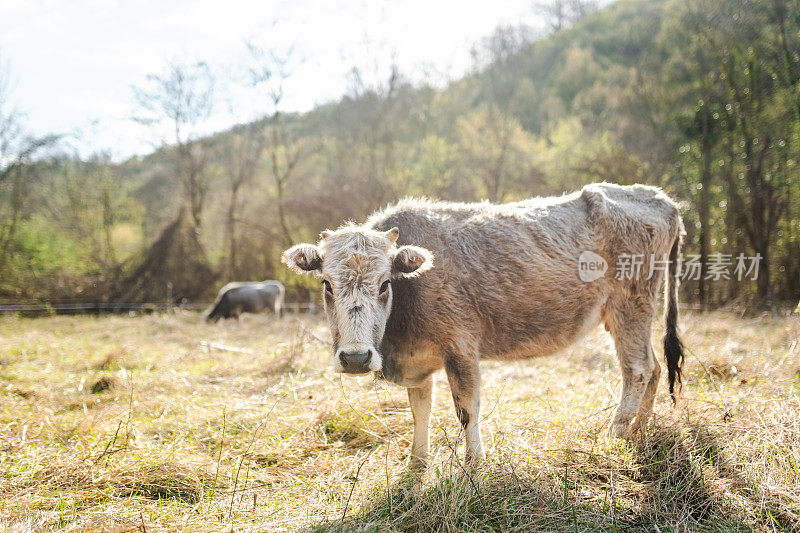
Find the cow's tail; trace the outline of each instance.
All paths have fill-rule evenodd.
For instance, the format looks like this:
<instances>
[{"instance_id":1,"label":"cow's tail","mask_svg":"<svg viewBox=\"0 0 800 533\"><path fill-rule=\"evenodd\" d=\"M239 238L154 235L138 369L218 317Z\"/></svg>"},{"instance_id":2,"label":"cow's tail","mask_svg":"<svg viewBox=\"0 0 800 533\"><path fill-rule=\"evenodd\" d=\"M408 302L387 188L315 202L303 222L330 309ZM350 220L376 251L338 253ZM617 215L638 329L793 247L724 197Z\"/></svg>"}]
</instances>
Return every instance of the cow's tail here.
<instances>
[{"instance_id":1,"label":"cow's tail","mask_svg":"<svg viewBox=\"0 0 800 533\"><path fill-rule=\"evenodd\" d=\"M667 364L669 388L673 404L677 403L682 384L681 378L684 355L684 346L677 334L678 306L678 289L680 276L679 263L679 257L683 233L679 231L672 245L669 258L669 271L665 281L665 322L664 351Z\"/></svg>"},{"instance_id":2,"label":"cow's tail","mask_svg":"<svg viewBox=\"0 0 800 533\"><path fill-rule=\"evenodd\" d=\"M223 309L227 304L226 295L222 295L221 297L217 298L211 311L207 314L206 318L206 322L211 323L216 323L225 314Z\"/></svg>"}]
</instances>

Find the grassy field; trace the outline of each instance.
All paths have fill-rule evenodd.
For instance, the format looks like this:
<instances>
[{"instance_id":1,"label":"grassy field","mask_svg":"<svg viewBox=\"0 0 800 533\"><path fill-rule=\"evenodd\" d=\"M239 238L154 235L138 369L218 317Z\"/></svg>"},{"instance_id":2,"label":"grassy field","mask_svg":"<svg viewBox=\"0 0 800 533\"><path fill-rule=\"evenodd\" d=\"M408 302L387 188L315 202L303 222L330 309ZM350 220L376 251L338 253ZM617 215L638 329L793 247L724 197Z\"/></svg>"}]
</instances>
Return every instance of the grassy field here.
<instances>
[{"instance_id":1,"label":"grassy field","mask_svg":"<svg viewBox=\"0 0 800 533\"><path fill-rule=\"evenodd\" d=\"M404 390L370 378L343 378L331 372L327 328L321 317L246 317L243 321L206 325L199 314L181 312L147 316L0 318L0 530L160 531L164 530L519 531L659 531L800 530L800 319L743 319L724 313L682 315L683 338L688 348L683 406L674 410L662 388L647 435L637 443L624 443L604 437L622 384L610 338L601 328L564 355L524 362L483 364L483 424L488 460L474 472L460 467L463 449L444 376L438 376L432 435L435 460L422 480L404 474L412 424Z\"/></svg>"}]
</instances>

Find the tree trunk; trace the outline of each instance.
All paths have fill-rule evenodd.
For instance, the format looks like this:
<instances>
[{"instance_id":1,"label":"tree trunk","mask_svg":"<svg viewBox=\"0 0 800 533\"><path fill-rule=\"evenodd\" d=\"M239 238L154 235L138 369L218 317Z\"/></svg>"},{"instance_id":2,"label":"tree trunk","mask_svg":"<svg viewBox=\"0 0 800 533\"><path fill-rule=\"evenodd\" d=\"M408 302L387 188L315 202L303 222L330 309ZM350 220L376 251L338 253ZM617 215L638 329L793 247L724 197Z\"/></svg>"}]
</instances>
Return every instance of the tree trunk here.
<instances>
[{"instance_id":1,"label":"tree trunk","mask_svg":"<svg viewBox=\"0 0 800 533\"><path fill-rule=\"evenodd\" d=\"M756 248L756 253L761 255L757 283L758 294L760 301L773 315L777 315L771 288L770 275L770 268L769 245L763 245Z\"/></svg>"},{"instance_id":2,"label":"tree trunk","mask_svg":"<svg viewBox=\"0 0 800 533\"><path fill-rule=\"evenodd\" d=\"M734 214L733 202L729 199L726 206L725 221L725 227L727 243L726 253L730 254L735 263L738 254L742 252L738 237L735 232L736 222L736 218ZM727 300L734 300L738 295L738 282L735 276L731 276L728 286L726 297Z\"/></svg>"},{"instance_id":3,"label":"tree trunk","mask_svg":"<svg viewBox=\"0 0 800 533\"><path fill-rule=\"evenodd\" d=\"M236 253L237 249L235 226L235 221L236 209L238 201L238 186L234 186L231 190L225 228L225 237L227 252L227 256L225 259L225 275L227 281L233 281L234 276L236 275L237 259Z\"/></svg>"},{"instance_id":4,"label":"tree trunk","mask_svg":"<svg viewBox=\"0 0 800 533\"><path fill-rule=\"evenodd\" d=\"M11 193L11 213L8 218L9 222L4 225L0 243L0 274L4 271L8 263L12 243L16 237L16 233L21 216L26 191L24 191L26 181L23 175L23 168L20 166L16 166L9 171L13 173L13 183Z\"/></svg>"},{"instance_id":5,"label":"tree trunk","mask_svg":"<svg viewBox=\"0 0 800 533\"><path fill-rule=\"evenodd\" d=\"M702 310L708 310L710 297L708 283L706 279L708 258L710 251L710 225L709 221L711 173L711 145L708 134L708 117L704 117L703 136L701 141L702 159L701 186L698 213L700 225L700 256L701 270L699 282L699 296Z\"/></svg>"},{"instance_id":6,"label":"tree trunk","mask_svg":"<svg viewBox=\"0 0 800 533\"><path fill-rule=\"evenodd\" d=\"M278 157L278 151L281 144L286 148L288 154L288 144L284 136L281 121L280 114L277 110L274 114L272 124L273 131L271 153L272 172L276 185L276 199L278 215L284 246L290 246L293 242L286 218L284 202L285 192L285 186L293 171L296 160L287 159L285 170L282 170Z\"/></svg>"},{"instance_id":7,"label":"tree trunk","mask_svg":"<svg viewBox=\"0 0 800 533\"><path fill-rule=\"evenodd\" d=\"M284 182L282 179L278 181L277 192L277 205L279 221L284 242L283 241L284 246L291 246L293 240L287 224L284 206Z\"/></svg>"}]
</instances>

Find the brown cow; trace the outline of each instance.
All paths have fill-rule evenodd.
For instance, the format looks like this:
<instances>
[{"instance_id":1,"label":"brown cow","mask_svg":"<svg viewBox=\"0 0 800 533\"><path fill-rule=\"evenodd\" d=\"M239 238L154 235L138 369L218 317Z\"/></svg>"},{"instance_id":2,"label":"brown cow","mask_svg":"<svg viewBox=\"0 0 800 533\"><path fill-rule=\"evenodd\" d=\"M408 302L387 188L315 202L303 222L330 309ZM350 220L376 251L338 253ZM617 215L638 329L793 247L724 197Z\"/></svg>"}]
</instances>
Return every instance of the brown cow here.
<instances>
[{"instance_id":1,"label":"brown cow","mask_svg":"<svg viewBox=\"0 0 800 533\"><path fill-rule=\"evenodd\" d=\"M371 216L363 226L350 225L322 233L318 244L299 244L284 252L283 261L298 273L312 272L322 279L324 303L333 338L334 371L355 374L371 372L407 388L415 425L410 465L424 465L428 454L428 435L434 371L445 368L458 417L466 433L468 461L484 456L479 424L479 359L529 359L563 350L603 322L613 337L623 376L623 394L609 432L615 436L629 436L650 417L661 370L651 343L651 329L662 282L666 289L666 332L664 343L671 393L676 397L684 351L676 333L678 272L677 263L684 228L676 205L659 189L643 185L624 186L602 183L587 186L575 194L498 205L487 203L462 204L406 199ZM639 271L613 271L608 265L636 265L639 256Z\"/></svg>"}]
</instances>

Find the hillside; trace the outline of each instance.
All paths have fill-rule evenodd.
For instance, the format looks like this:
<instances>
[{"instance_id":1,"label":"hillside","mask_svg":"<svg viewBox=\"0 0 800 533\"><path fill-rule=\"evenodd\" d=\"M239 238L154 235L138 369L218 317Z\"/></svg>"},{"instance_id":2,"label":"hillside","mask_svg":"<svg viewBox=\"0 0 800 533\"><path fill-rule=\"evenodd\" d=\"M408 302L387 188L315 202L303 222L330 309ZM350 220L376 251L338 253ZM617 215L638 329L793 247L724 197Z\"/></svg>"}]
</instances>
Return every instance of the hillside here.
<instances>
[{"instance_id":1,"label":"hillside","mask_svg":"<svg viewBox=\"0 0 800 533\"><path fill-rule=\"evenodd\" d=\"M597 180L661 185L683 203L689 253L762 255L764 276L756 283L686 281L685 298L711 306L744 299L765 303L800 298L800 181L795 163L798 154L800 58L781 52L799 48L800 8L790 2L619 0L571 27L530 43L517 28L500 28L476 47L476 71L440 90L408 83L399 71L378 85L358 84L342 100L299 115L275 115L193 143L184 151L204 163L197 177L203 201L191 203L178 163L181 151L171 148L117 165L64 160L34 165L29 198L0 287L0 296L7 301L64 298L112 299L125 291L113 289L135 270L147 250L184 207L198 213L192 230L202 247L194 262L205 263L218 274L218 280L280 278L290 284L293 298L308 298L307 288L278 265L279 252L293 241L315 238L320 229L363 218L374 209L405 195L426 195L442 199L507 201L538 194L560 193ZM48 190L92 190L84 197L66 195L54 206ZM755 88L745 97L730 80ZM147 298L166 299L166 288L157 288ZM83 293L69 289L78 280ZM745 59L749 68L738 72Z\"/></svg>"}]
</instances>

